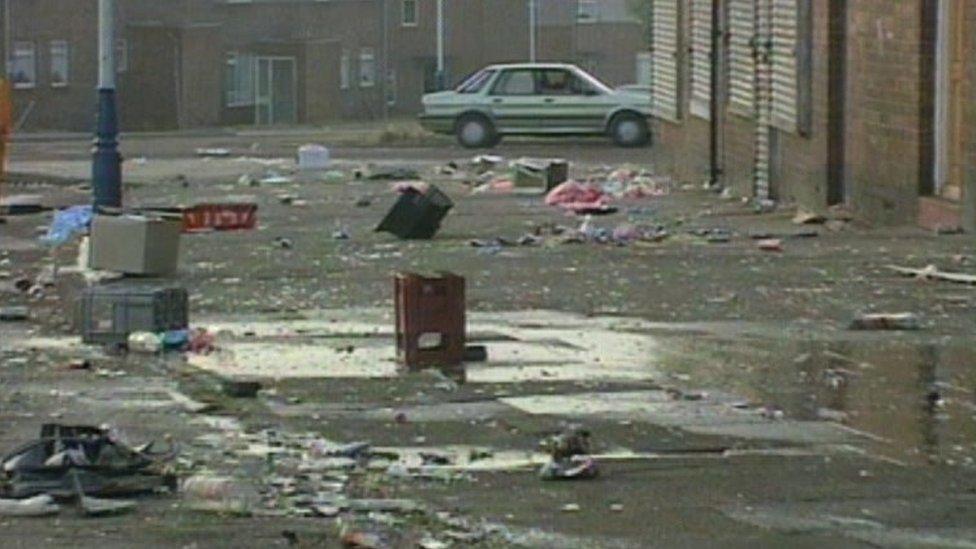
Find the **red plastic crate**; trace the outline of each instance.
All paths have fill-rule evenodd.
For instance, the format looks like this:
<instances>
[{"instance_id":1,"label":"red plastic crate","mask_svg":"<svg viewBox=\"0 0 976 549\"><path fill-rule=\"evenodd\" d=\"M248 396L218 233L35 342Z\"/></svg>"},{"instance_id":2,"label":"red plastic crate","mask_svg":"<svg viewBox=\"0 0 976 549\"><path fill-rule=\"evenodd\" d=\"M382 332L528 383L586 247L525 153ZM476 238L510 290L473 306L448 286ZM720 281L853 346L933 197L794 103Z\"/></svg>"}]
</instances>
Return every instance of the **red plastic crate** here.
<instances>
[{"instance_id":1,"label":"red plastic crate","mask_svg":"<svg viewBox=\"0 0 976 549\"><path fill-rule=\"evenodd\" d=\"M397 362L409 368L440 366L456 366L463 362L466 336L465 299L465 278L449 273L442 273L434 277L427 277L412 273L397 273L394 278Z\"/></svg>"},{"instance_id":2,"label":"red plastic crate","mask_svg":"<svg viewBox=\"0 0 976 549\"><path fill-rule=\"evenodd\" d=\"M258 205L254 203L205 203L186 208L182 211L183 219L183 233L189 233L211 231L246 230L255 229Z\"/></svg>"}]
</instances>

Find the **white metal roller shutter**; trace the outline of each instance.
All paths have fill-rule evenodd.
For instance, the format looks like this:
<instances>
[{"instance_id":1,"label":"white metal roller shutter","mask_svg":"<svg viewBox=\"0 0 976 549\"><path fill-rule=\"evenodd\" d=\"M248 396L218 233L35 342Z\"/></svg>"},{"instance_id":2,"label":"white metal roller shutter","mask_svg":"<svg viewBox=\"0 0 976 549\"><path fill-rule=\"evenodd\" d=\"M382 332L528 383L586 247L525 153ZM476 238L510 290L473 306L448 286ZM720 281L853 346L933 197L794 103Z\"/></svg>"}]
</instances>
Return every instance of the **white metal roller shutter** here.
<instances>
[{"instance_id":1,"label":"white metal roller shutter","mask_svg":"<svg viewBox=\"0 0 976 549\"><path fill-rule=\"evenodd\" d=\"M772 80L772 109L771 122L773 126L787 132L798 133L800 101L799 96L799 48L800 42L799 13L799 0L772 0L771 13L771 58Z\"/></svg>"},{"instance_id":2,"label":"white metal roller shutter","mask_svg":"<svg viewBox=\"0 0 976 549\"><path fill-rule=\"evenodd\" d=\"M680 0L652 0L652 37L651 44L652 66L652 110L656 115L669 120L676 121L680 118L679 81L678 59L680 39Z\"/></svg>"},{"instance_id":3,"label":"white metal roller shutter","mask_svg":"<svg viewBox=\"0 0 976 549\"><path fill-rule=\"evenodd\" d=\"M755 101L756 89L755 36L756 0L730 0L728 6L729 48L728 54L729 62L729 109L733 112L750 118L755 116L756 105Z\"/></svg>"},{"instance_id":4,"label":"white metal roller shutter","mask_svg":"<svg viewBox=\"0 0 976 549\"><path fill-rule=\"evenodd\" d=\"M712 0L690 0L690 109L691 114L708 119L710 115L711 89L712 39Z\"/></svg>"}]
</instances>

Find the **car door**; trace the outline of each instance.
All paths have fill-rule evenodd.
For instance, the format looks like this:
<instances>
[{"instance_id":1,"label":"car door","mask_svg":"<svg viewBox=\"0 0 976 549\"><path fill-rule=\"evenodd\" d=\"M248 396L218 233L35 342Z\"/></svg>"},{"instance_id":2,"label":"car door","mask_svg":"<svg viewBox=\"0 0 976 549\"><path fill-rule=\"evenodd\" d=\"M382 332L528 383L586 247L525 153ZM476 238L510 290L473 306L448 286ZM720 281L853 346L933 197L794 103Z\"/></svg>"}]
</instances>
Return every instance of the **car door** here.
<instances>
[{"instance_id":1,"label":"car door","mask_svg":"<svg viewBox=\"0 0 976 549\"><path fill-rule=\"evenodd\" d=\"M543 99L537 92L537 70L530 68L514 68L504 70L496 79L488 93L490 107L497 130L503 133L537 133L543 129L541 118L542 113Z\"/></svg>"},{"instance_id":2,"label":"car door","mask_svg":"<svg viewBox=\"0 0 976 549\"><path fill-rule=\"evenodd\" d=\"M603 132L607 116L616 104L610 95L603 93L574 71L567 68L551 68L540 71L539 80L539 88L546 110L545 125L550 132L567 133L598 133Z\"/></svg>"}]
</instances>

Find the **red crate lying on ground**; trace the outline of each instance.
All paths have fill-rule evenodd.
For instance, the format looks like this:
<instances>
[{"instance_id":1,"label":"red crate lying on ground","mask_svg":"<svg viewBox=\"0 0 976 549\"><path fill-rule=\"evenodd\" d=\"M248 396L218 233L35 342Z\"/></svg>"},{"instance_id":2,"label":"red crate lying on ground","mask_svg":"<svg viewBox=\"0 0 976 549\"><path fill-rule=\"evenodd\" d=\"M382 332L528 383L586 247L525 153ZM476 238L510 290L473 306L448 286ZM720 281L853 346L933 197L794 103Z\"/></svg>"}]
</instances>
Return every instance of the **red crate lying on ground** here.
<instances>
[{"instance_id":1,"label":"red crate lying on ground","mask_svg":"<svg viewBox=\"0 0 976 549\"><path fill-rule=\"evenodd\" d=\"M255 228L257 217L257 203L209 203L207 204L198 204L183 210L183 232L189 233L212 230L222 231L227 230L247 230Z\"/></svg>"},{"instance_id":2,"label":"red crate lying on ground","mask_svg":"<svg viewBox=\"0 0 976 549\"><path fill-rule=\"evenodd\" d=\"M465 279L447 272L435 277L427 277L411 273L398 273L394 278L397 362L410 368L433 366L454 366L462 363L465 349Z\"/></svg>"},{"instance_id":3,"label":"red crate lying on ground","mask_svg":"<svg viewBox=\"0 0 976 549\"><path fill-rule=\"evenodd\" d=\"M231 202L229 203L205 203L187 207L159 208L147 208L148 211L158 212L182 216L182 233L192 233L212 231L249 230L256 227L258 204L250 202Z\"/></svg>"}]
</instances>

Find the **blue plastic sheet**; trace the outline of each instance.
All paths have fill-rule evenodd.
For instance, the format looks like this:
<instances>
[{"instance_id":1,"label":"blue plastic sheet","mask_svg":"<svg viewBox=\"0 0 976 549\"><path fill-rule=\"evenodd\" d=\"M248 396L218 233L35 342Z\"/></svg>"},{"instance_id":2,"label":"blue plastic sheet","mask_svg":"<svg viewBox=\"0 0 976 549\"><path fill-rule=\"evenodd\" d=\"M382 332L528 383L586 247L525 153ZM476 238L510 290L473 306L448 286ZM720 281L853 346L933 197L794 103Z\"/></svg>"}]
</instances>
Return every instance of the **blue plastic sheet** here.
<instances>
[{"instance_id":1,"label":"blue plastic sheet","mask_svg":"<svg viewBox=\"0 0 976 549\"><path fill-rule=\"evenodd\" d=\"M70 240L74 235L86 231L92 221L93 215L93 206L73 206L55 213L54 219L46 234L40 238L45 243L52 246L59 246Z\"/></svg>"}]
</instances>

